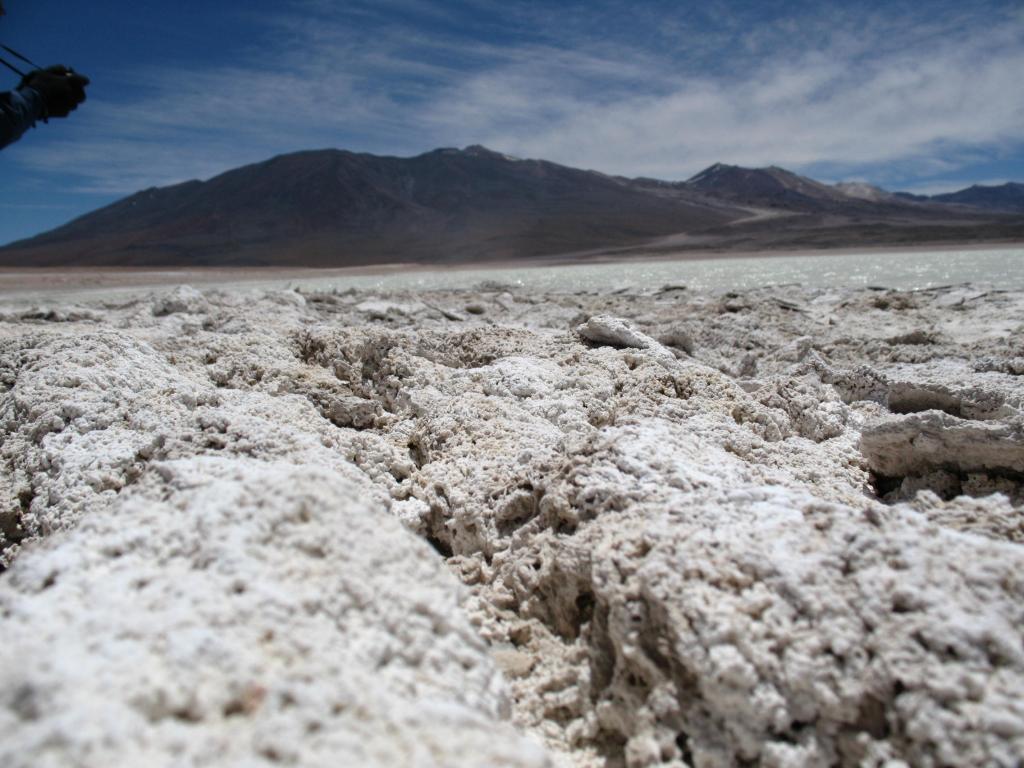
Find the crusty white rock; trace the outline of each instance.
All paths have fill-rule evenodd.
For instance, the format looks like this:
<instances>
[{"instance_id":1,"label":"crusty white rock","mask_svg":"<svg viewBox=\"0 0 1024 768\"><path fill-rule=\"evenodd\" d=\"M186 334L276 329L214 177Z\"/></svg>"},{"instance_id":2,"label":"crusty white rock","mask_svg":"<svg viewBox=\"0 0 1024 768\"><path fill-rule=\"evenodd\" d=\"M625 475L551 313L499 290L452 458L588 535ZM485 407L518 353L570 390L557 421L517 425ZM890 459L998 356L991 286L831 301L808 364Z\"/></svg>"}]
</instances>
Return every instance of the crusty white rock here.
<instances>
[{"instance_id":1,"label":"crusty white rock","mask_svg":"<svg viewBox=\"0 0 1024 768\"><path fill-rule=\"evenodd\" d=\"M0 577L0 686L10 752L71 766L73 755L94 748L105 763L163 759L181 747L193 765L366 763L615 766L1017 765L1024 761L1024 519L1018 437L1024 390L1014 362L1024 357L1024 295L954 287L915 292L770 288L720 295L678 290L607 295L527 295L507 286L481 286L478 291L346 293L175 291L108 307L12 307L0 317L0 374L6 472L0 476L9 571ZM141 741L119 736L113 718L89 707L102 689L123 722L140 722ZM443 560L469 589L461 594L437 572ZM505 689L519 735L502 722ZM546 740L547 757L522 731ZM378 670L383 647L397 654ZM182 748L182 733L202 734Z\"/></svg>"},{"instance_id":2,"label":"crusty white rock","mask_svg":"<svg viewBox=\"0 0 1024 768\"><path fill-rule=\"evenodd\" d=\"M458 586L427 545L405 531L379 507L362 499L364 489L343 475L276 462L208 457L158 463L148 477L105 511L91 514L69 533L53 537L23 555L0 584L3 631L0 647L0 760L5 766L124 765L464 765L547 766L542 748L499 722L507 705L500 676L481 641L458 608Z\"/></svg>"}]
</instances>

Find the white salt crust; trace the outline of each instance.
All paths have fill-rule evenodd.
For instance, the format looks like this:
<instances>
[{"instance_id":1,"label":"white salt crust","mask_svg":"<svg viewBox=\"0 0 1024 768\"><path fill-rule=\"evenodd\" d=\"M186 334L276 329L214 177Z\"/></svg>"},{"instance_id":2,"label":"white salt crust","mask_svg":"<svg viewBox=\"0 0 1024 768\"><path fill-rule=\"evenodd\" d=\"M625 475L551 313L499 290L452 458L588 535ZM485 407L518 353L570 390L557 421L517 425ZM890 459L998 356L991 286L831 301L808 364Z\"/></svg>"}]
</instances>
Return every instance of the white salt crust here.
<instances>
[{"instance_id":1,"label":"white salt crust","mask_svg":"<svg viewBox=\"0 0 1024 768\"><path fill-rule=\"evenodd\" d=\"M19 307L9 300L0 312L0 424L3 430L0 518L7 569L0 579L0 763L13 766L220 765L619 766L1019 765L1024 759L1024 438L1022 430L1024 295L959 286L919 292L806 290L795 286L700 295L677 287L641 294L536 296L489 284L478 290L412 294L197 291L185 286L113 305Z\"/></svg>"}]
</instances>

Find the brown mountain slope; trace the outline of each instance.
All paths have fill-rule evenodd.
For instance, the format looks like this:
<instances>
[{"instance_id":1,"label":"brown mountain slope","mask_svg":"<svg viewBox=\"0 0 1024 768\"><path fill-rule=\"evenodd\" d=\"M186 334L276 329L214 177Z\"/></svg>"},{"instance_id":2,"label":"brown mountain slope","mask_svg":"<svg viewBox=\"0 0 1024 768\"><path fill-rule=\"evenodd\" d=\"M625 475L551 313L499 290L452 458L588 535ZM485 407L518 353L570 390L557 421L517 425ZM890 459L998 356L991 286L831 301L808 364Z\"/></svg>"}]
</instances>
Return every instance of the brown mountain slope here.
<instances>
[{"instance_id":1,"label":"brown mountain slope","mask_svg":"<svg viewBox=\"0 0 1024 768\"><path fill-rule=\"evenodd\" d=\"M463 149L440 149L410 158L384 157L334 150L298 152L230 171L212 179L145 190L39 236L0 248L0 266L339 266L403 262L460 263L596 251L635 252L698 250L755 250L969 242L1024 241L1024 215L909 199L861 184L831 186L777 167L750 169L716 163L684 183L621 178L536 160L519 160L476 146Z\"/></svg>"},{"instance_id":2,"label":"brown mountain slope","mask_svg":"<svg viewBox=\"0 0 1024 768\"><path fill-rule=\"evenodd\" d=\"M540 255L636 242L685 230L721 225L747 214L728 205L655 195L616 178L541 161L511 159L478 146L462 150L438 150L411 158L380 157L335 150L300 152L234 170L204 182L193 181L171 187L143 191L42 235L0 249L0 264L15 266L100 265L119 266L261 264L329 266L400 261L458 261Z\"/></svg>"}]
</instances>

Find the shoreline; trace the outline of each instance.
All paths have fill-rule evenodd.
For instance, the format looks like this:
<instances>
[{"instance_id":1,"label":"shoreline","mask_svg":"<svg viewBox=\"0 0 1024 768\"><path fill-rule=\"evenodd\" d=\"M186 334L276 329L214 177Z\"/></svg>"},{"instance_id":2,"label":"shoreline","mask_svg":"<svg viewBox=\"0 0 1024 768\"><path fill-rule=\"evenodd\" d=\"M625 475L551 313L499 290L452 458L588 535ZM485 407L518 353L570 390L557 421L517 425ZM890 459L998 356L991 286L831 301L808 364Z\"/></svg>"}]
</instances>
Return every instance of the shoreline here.
<instances>
[{"instance_id":1,"label":"shoreline","mask_svg":"<svg viewBox=\"0 0 1024 768\"><path fill-rule=\"evenodd\" d=\"M388 275L403 272L452 272L563 267L625 263L707 262L743 259L814 257L940 252L985 252L1024 249L1024 242L985 243L896 246L849 247L829 249L792 249L737 251L638 251L628 255L620 252L593 252L456 264L391 263L340 267L192 267L170 268L146 267L0 267L0 296L45 291L71 292L119 288L143 288L182 284L213 285L223 283L254 283L294 279L328 279L335 277Z\"/></svg>"}]
</instances>

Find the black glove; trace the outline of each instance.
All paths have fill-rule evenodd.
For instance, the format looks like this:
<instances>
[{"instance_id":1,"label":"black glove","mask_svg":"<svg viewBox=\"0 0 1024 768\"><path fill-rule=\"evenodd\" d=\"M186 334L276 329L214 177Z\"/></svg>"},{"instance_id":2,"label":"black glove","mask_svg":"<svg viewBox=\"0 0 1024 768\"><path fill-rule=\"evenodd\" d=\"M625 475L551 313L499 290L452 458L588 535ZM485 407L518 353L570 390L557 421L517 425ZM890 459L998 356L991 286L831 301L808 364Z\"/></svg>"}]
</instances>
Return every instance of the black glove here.
<instances>
[{"instance_id":1,"label":"black glove","mask_svg":"<svg viewBox=\"0 0 1024 768\"><path fill-rule=\"evenodd\" d=\"M58 64L41 70L34 70L25 75L20 86L34 89L42 96L45 107L45 117L65 117L81 103L86 100L85 87L90 82L88 78L75 72L70 68Z\"/></svg>"}]
</instances>

